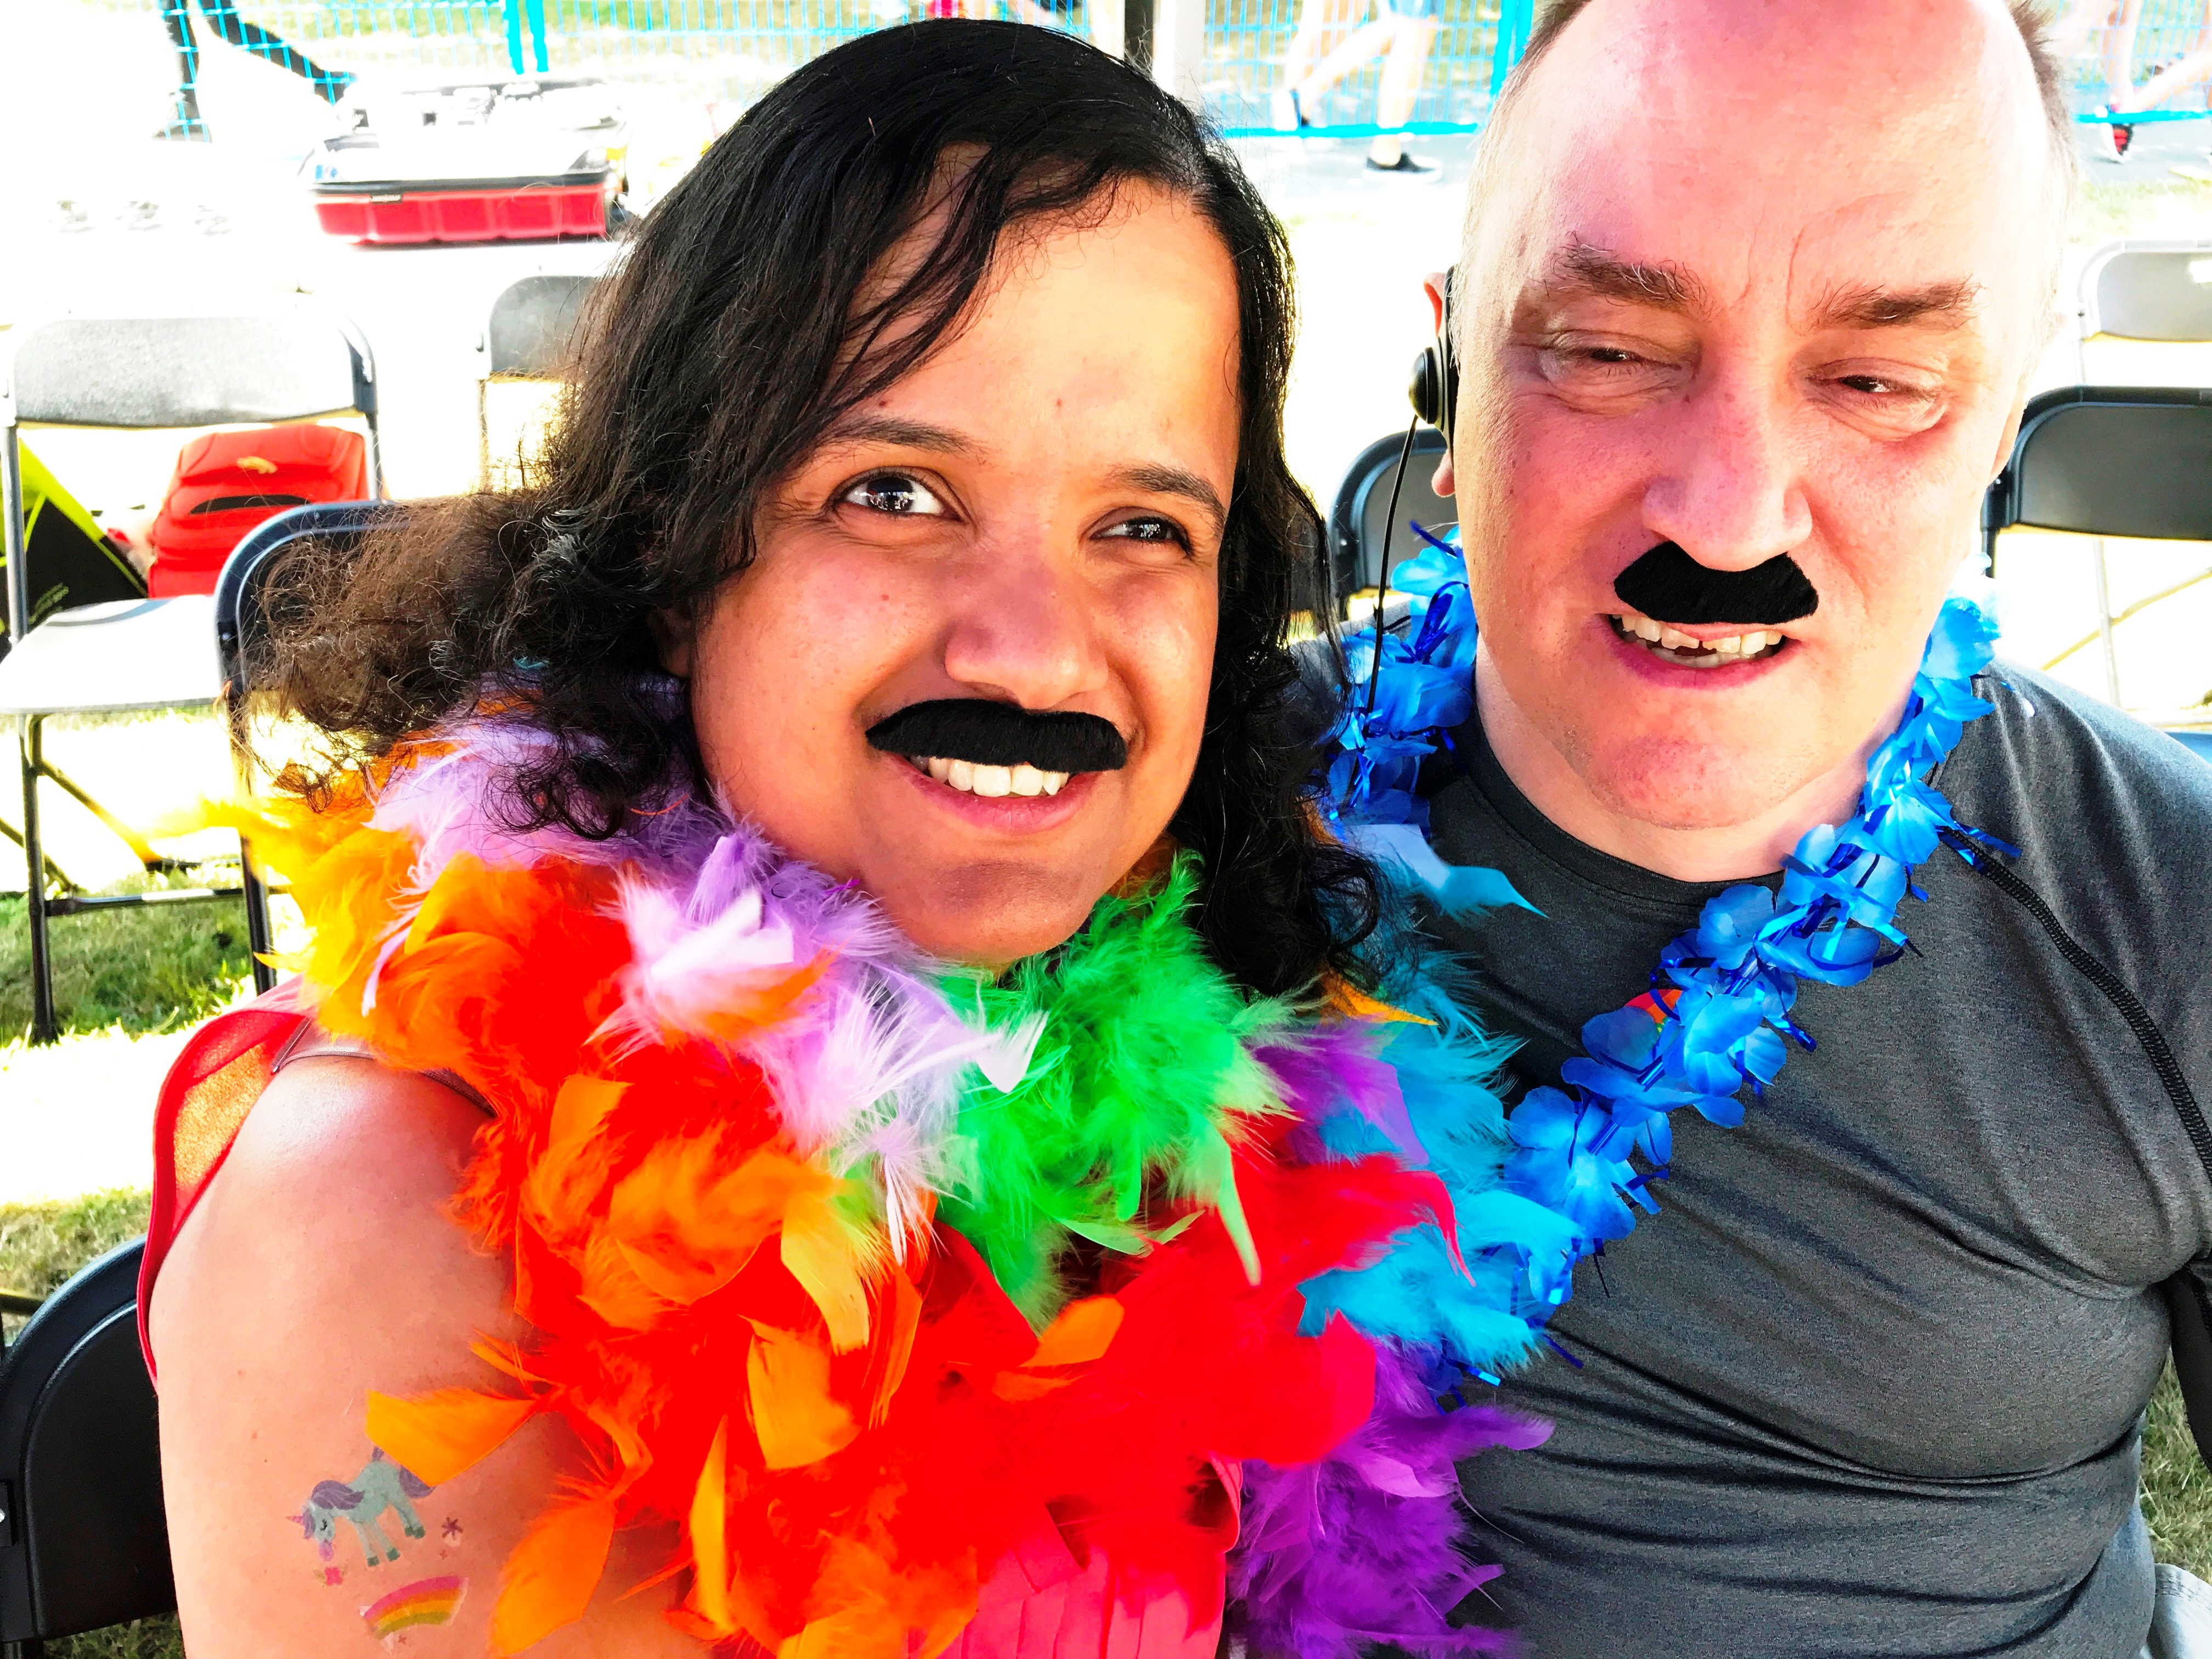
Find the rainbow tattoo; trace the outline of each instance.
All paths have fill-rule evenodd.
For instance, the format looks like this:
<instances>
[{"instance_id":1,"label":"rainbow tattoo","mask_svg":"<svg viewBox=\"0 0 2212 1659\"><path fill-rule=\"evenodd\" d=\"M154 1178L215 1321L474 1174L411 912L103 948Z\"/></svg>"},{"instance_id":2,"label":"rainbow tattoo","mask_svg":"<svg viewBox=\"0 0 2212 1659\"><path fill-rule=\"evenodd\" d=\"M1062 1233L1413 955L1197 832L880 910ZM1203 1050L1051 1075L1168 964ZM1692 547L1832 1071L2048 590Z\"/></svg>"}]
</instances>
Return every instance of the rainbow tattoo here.
<instances>
[{"instance_id":1,"label":"rainbow tattoo","mask_svg":"<svg viewBox=\"0 0 2212 1659\"><path fill-rule=\"evenodd\" d=\"M465 1580L455 1575L422 1579L395 1589L362 1609L362 1615L372 1636L385 1641L409 1628L444 1624L453 1617L465 1590Z\"/></svg>"}]
</instances>

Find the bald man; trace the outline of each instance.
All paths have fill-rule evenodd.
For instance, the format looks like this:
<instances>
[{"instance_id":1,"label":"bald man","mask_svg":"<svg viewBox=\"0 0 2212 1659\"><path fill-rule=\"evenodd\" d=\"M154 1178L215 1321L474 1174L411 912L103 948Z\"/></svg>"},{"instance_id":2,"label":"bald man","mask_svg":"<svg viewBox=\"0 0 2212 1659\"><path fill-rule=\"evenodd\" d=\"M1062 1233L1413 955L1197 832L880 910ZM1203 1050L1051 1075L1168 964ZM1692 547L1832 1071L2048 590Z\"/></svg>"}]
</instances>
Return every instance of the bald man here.
<instances>
[{"instance_id":1,"label":"bald man","mask_svg":"<svg viewBox=\"0 0 2212 1659\"><path fill-rule=\"evenodd\" d=\"M1515 1081L1555 1085L1586 1021L1646 990L1661 951L1726 884L1773 878L1802 834L1853 815L1868 757L1897 722L1940 603L1974 547L1982 493L2008 457L2033 366L2049 337L2072 156L2057 74L2027 14L1985 0L1572 0L1551 10L1484 141L1455 279L1456 440L1437 488L1457 495L1480 635L1474 719L1453 736L1462 773L1431 799L1433 842L1450 862L1502 867L1543 915L1512 910L1458 940L1484 960L1492 1021L1521 1039ZM1532 1659L2008 1655L2101 1659L2187 1651L2177 1619L2193 1580L2156 1575L2137 1495L2139 1422L2168 1351L2170 1297L2202 1309L2212 1243L2212 1175L2192 1141L2212 1080L2212 769L2167 738L2029 672L2007 669L1937 779L1962 819L2019 848L2004 883L1939 851L1899 917L1917 949L1853 987L1806 983L1795 1017L1815 1037L1734 1129L1680 1112L1660 1212L1580 1270L1552 1329L1565 1351L1509 1379L1502 1399L1558 1425L1542 1450L1470 1463L1465 1492L1506 1572L1469 1611L1522 1632ZM1765 567L1802 580L1784 617L1731 577Z\"/></svg>"}]
</instances>

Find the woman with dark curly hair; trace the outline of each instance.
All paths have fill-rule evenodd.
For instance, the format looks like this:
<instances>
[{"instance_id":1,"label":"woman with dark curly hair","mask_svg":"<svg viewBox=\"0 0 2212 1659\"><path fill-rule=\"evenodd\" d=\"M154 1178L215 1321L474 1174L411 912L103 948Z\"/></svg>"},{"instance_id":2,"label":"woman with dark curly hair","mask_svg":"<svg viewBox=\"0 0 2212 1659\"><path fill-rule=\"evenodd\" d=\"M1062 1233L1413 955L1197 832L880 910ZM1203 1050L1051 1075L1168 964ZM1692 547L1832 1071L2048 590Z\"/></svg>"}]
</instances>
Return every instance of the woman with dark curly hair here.
<instances>
[{"instance_id":1,"label":"woman with dark curly hair","mask_svg":"<svg viewBox=\"0 0 2212 1659\"><path fill-rule=\"evenodd\" d=\"M404 1632L417 1651L651 1654L718 1646L799 1656L1210 1655L1232 1620L1252 1653L1347 1654L1374 1638L1444 1652L1496 1645L1442 1617L1481 1576L1454 1547L1451 1459L1531 1431L1482 1407L1440 1412L1436 1395L1527 1344L1504 1267L1468 1267L1446 1242L1451 1205L1493 1183L1504 1145L1478 1034L1437 998L1398 1017L1359 951L1379 909L1375 872L1328 836L1303 794L1310 751L1285 724L1297 619L1327 611L1316 520L1281 450L1292 307L1282 235L1227 154L1144 77L1075 40L1017 26L945 21L884 32L831 52L772 91L646 222L592 319L559 423L526 488L418 511L349 561L301 560L275 579L270 670L286 708L330 737L326 766L288 769L255 842L287 871L314 933L295 981L198 1034L165 1090L146 1285L180 1604L189 1642L225 1657L331 1651Z\"/></svg>"}]
</instances>

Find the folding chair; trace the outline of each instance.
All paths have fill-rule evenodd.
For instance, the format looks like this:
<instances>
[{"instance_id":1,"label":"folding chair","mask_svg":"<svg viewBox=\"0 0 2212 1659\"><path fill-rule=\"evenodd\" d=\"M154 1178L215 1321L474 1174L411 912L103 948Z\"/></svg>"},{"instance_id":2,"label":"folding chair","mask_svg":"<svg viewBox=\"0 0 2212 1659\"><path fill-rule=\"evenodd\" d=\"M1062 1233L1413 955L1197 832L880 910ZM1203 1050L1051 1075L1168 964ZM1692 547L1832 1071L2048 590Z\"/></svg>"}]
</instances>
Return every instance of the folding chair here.
<instances>
[{"instance_id":1,"label":"folding chair","mask_svg":"<svg viewBox=\"0 0 2212 1659\"><path fill-rule=\"evenodd\" d=\"M100 319L69 317L13 331L10 358L0 377L0 518L4 523L10 648L0 660L0 715L18 724L33 994L33 1042L55 1037L48 920L99 908L227 898L242 888L92 897L69 889L51 898L38 810L38 780L46 776L93 811L150 872L176 867L44 759L41 726L53 714L161 709L211 705L220 690L210 599L195 597L84 606L33 623L24 537L18 428L36 426L146 429L292 421L331 415L358 415L366 421L372 489L383 495L373 360L367 342L349 323L301 308L255 316Z\"/></svg>"},{"instance_id":2,"label":"folding chair","mask_svg":"<svg viewBox=\"0 0 2212 1659\"><path fill-rule=\"evenodd\" d=\"M241 788L250 793L255 785L247 762L252 695L267 678L259 653L268 635L267 583L279 553L313 545L320 557L349 558L369 531L398 517L404 510L386 501L313 504L282 512L250 531L226 560L214 596L214 630L220 666L222 702ZM254 864L248 838L241 835L242 889L246 902L256 990L265 993L275 985L275 973L262 959L274 943L267 884Z\"/></svg>"},{"instance_id":3,"label":"folding chair","mask_svg":"<svg viewBox=\"0 0 2212 1659\"><path fill-rule=\"evenodd\" d=\"M1377 586L1387 514L1405 434L1401 431L1380 438L1363 450L1347 470L1336 495L1328 525L1330 560L1336 607L1340 618L1353 595ZM1408 474L1400 489L1395 527L1389 538L1392 563L1419 550L1419 544L1406 523L1414 519L1437 535L1457 524L1457 503L1436 495L1430 481L1446 449L1443 434L1425 424L1417 431L1408 462Z\"/></svg>"},{"instance_id":4,"label":"folding chair","mask_svg":"<svg viewBox=\"0 0 2212 1659\"><path fill-rule=\"evenodd\" d=\"M480 450L480 488L492 486L489 410L489 387L493 382L544 381L559 379L574 341L582 309L601 277L585 274L538 274L520 278L503 290L494 301L478 343L480 359L477 385Z\"/></svg>"},{"instance_id":5,"label":"folding chair","mask_svg":"<svg viewBox=\"0 0 2212 1659\"><path fill-rule=\"evenodd\" d=\"M43 1304L0 1357L0 1659L38 1659L45 1642L173 1610L176 1607L166 1529L155 1398L139 1346L135 1294L143 1242L135 1241L113 1250L79 1273Z\"/></svg>"},{"instance_id":6,"label":"folding chair","mask_svg":"<svg viewBox=\"0 0 2212 1659\"><path fill-rule=\"evenodd\" d=\"M2090 345L2099 338L2177 343L2212 343L2212 241L2175 241L2122 239L2100 246L2086 261L2078 289L2076 337L2077 379L2083 386L2096 383L2090 368ZM2112 633L2106 548L2100 538L2092 546L2094 578L2108 699L2117 706L2121 702L2118 657Z\"/></svg>"},{"instance_id":7,"label":"folding chair","mask_svg":"<svg viewBox=\"0 0 2212 1659\"><path fill-rule=\"evenodd\" d=\"M1985 496L1981 524L1984 556L1994 572L1998 534L2016 526L2096 536L2212 542L2212 389L2080 386L2046 391L2028 402L2010 459ZM2106 600L2100 543L2099 622L2115 704L2119 701L2111 630L2117 623L2212 576L2211 568L2147 598L2114 617Z\"/></svg>"}]
</instances>

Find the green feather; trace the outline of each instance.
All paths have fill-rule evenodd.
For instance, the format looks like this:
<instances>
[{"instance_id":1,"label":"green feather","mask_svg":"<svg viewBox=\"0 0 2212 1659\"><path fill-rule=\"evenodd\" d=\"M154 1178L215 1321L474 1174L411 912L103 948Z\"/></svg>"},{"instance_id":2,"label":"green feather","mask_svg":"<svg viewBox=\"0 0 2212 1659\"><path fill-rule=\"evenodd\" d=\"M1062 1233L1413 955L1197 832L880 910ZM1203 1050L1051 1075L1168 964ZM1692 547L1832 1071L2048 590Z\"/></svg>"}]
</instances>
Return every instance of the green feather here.
<instances>
[{"instance_id":1,"label":"green feather","mask_svg":"<svg viewBox=\"0 0 2212 1659\"><path fill-rule=\"evenodd\" d=\"M1184 854L1150 894L1102 899L1083 929L1060 950L1024 961L998 986L948 981L945 990L957 1005L977 997L992 1029L1010 1031L1041 1014L1043 1029L1027 1073L1009 1094L970 1072L957 1118L968 1178L941 1204L939 1217L975 1245L1012 1301L1041 1328L1066 1301L1062 1261L1078 1238L1119 1253L1139 1254L1188 1224L1190 1201L1218 1212L1251 1273L1258 1268L1234 1179L1232 1146L1244 1117L1282 1111L1272 1080L1250 1054L1251 1044L1286 1030L1292 1017L1286 1003L1247 999L1207 957L1188 915L1199 876L1197 860Z\"/></svg>"}]
</instances>

